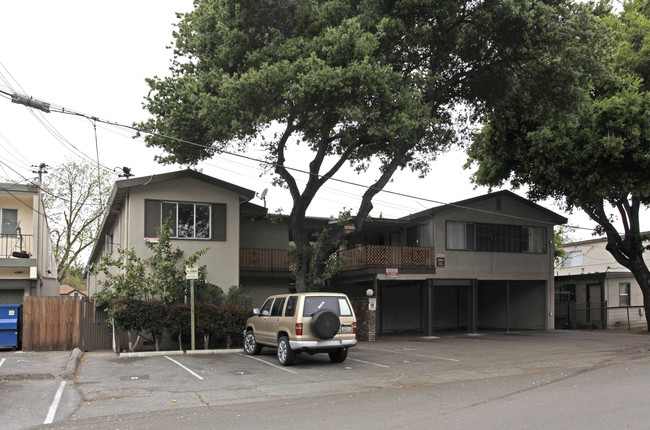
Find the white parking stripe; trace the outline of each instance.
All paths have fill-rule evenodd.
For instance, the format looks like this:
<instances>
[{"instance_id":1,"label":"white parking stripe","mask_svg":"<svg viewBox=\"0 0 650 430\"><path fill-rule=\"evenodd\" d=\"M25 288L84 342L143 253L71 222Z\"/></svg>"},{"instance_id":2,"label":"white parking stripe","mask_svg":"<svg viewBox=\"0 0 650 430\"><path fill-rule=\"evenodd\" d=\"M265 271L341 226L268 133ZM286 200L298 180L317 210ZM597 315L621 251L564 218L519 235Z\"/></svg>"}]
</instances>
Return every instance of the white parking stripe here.
<instances>
[{"instance_id":1,"label":"white parking stripe","mask_svg":"<svg viewBox=\"0 0 650 430\"><path fill-rule=\"evenodd\" d=\"M348 358L348 360L354 361L366 364L374 365L375 366L388 368L391 366L379 364L365 361L357 359Z\"/></svg>"},{"instance_id":2,"label":"white parking stripe","mask_svg":"<svg viewBox=\"0 0 650 430\"><path fill-rule=\"evenodd\" d=\"M2 358L0 361L0 367L2 367L2 366L6 360L6 358Z\"/></svg>"},{"instance_id":3,"label":"white parking stripe","mask_svg":"<svg viewBox=\"0 0 650 430\"><path fill-rule=\"evenodd\" d=\"M245 355L246 357L259 361L263 363L279 369L282 370L295 374L298 374L298 372L292 370L285 367L282 367L268 362L262 359L255 357L247 355Z\"/></svg>"},{"instance_id":4,"label":"white parking stripe","mask_svg":"<svg viewBox=\"0 0 650 430\"><path fill-rule=\"evenodd\" d=\"M56 393L53 401L51 405L47 417L43 424L48 424L52 423L60 402L64 388L66 384L65 380L61 382L61 383Z\"/></svg>"},{"instance_id":5,"label":"white parking stripe","mask_svg":"<svg viewBox=\"0 0 650 430\"><path fill-rule=\"evenodd\" d=\"M164 357L175 363L179 366L184 369L197 378L201 380L205 379L187 367L177 361L167 356Z\"/></svg>"},{"instance_id":6,"label":"white parking stripe","mask_svg":"<svg viewBox=\"0 0 650 430\"><path fill-rule=\"evenodd\" d=\"M417 354L409 352L401 351L396 351L383 349L371 348L357 347L357 349L362 349L372 351L389 352L387 353L402 354L423 357L428 358L449 361L456 362L460 362L460 360L451 358L421 354Z\"/></svg>"}]
</instances>

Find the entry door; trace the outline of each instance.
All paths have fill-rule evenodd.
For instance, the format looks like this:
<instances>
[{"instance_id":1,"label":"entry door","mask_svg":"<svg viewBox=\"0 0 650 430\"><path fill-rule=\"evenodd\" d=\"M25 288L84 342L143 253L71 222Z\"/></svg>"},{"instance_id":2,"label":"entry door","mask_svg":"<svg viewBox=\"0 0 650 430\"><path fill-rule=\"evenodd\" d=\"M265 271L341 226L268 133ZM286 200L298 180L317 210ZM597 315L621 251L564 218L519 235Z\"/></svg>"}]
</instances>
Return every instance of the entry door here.
<instances>
[{"instance_id":1,"label":"entry door","mask_svg":"<svg viewBox=\"0 0 650 430\"><path fill-rule=\"evenodd\" d=\"M599 284L589 284L587 287L587 315L589 328L595 328L599 329L604 328L604 322L603 318L604 308L603 310L604 304L602 301L602 286Z\"/></svg>"}]
</instances>

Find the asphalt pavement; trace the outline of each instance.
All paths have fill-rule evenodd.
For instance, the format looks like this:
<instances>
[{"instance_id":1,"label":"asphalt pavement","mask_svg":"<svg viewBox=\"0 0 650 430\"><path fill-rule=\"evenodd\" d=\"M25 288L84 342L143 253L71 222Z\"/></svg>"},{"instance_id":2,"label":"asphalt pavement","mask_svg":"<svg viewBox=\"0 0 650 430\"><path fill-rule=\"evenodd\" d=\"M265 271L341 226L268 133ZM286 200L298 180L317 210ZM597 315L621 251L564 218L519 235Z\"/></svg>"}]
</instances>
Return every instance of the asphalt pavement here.
<instances>
[{"instance_id":1,"label":"asphalt pavement","mask_svg":"<svg viewBox=\"0 0 650 430\"><path fill-rule=\"evenodd\" d=\"M351 350L345 363L331 363L326 354L300 355L295 366L279 367L273 349L264 349L260 356L246 356L241 350L183 353L172 351L117 355L111 352L0 352L0 429L44 428L157 428L182 428L196 420L195 428L227 428L216 424L214 414L229 418L241 428L256 428L253 423L263 421L265 413L283 423L282 412L268 412L279 405L296 412L298 405L321 404L320 423L313 428L326 428L328 404L341 406L342 399L353 398L360 405L386 405L373 414L343 407L360 428L367 428L365 419L376 428L387 428L393 417L387 411L399 398L407 398L425 408L418 394L434 399L442 392L454 393L478 411L482 402L511 396L509 402L524 402L525 392L531 387L562 386L559 382L581 377L589 371L607 377L609 371L624 372L628 368L646 370L645 364L650 361L650 337L646 334L553 331L541 332L454 334L439 337L385 336L374 342L362 342ZM644 383L629 373L616 380L618 390L642 394ZM444 395L429 412L437 411L450 422L458 405ZM590 398L589 394L574 390L570 397ZM416 429L421 423L415 418L407 421ZM481 424L480 416L465 421ZM493 417L494 423L502 422L498 415ZM563 390L571 390L569 381ZM286 428L299 428L285 423ZM251 413L249 405L257 405Z\"/></svg>"}]
</instances>

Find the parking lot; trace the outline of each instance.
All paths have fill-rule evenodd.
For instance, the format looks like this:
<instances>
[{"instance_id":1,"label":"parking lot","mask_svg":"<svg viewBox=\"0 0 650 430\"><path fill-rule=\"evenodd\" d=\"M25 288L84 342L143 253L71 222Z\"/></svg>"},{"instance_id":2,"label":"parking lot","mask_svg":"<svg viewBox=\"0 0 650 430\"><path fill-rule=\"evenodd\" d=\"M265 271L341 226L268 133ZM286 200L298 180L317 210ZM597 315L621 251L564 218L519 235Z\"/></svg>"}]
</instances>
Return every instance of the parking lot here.
<instances>
[{"instance_id":1,"label":"parking lot","mask_svg":"<svg viewBox=\"0 0 650 430\"><path fill-rule=\"evenodd\" d=\"M58 428L82 428L90 422L104 422L131 414L150 414L159 411L180 411L217 410L226 406L259 402L350 395L384 389L419 387L520 376L549 380L594 367L650 359L650 336L639 334L554 331L543 332L464 334L431 338L401 336L385 337L376 342L363 342L351 349L347 361L337 364L331 363L327 355L300 355L294 367L279 366L273 349L264 349L260 356L247 356L240 351L202 352L178 355L174 352L146 353L136 357L105 352L85 353L75 379L64 380L61 375L71 352L24 353L0 352L0 416L3 428L12 429L46 426L51 423Z\"/></svg>"}]
</instances>

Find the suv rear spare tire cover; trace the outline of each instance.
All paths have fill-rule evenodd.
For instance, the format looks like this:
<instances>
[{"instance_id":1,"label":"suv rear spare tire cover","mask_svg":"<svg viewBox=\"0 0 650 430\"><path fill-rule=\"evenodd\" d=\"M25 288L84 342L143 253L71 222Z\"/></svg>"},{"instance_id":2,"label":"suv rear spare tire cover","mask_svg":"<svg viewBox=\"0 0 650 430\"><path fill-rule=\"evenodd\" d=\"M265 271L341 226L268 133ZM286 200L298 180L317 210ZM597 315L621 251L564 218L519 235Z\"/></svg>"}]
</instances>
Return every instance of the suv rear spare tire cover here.
<instances>
[{"instance_id":1,"label":"suv rear spare tire cover","mask_svg":"<svg viewBox=\"0 0 650 430\"><path fill-rule=\"evenodd\" d=\"M331 310L327 309L322 309L313 314L310 325L312 333L317 337L321 339L331 339L337 334L340 328L340 320L337 314Z\"/></svg>"}]
</instances>

